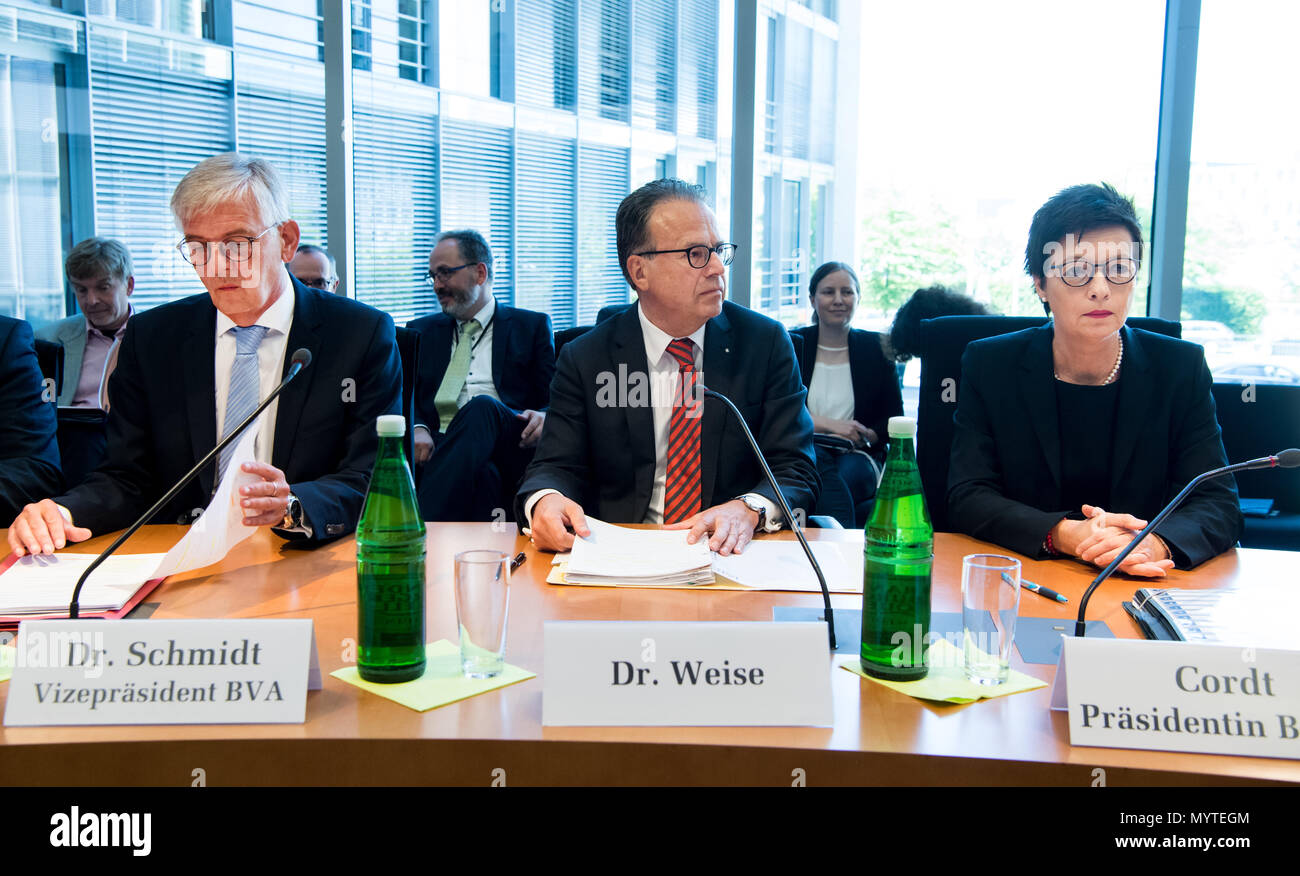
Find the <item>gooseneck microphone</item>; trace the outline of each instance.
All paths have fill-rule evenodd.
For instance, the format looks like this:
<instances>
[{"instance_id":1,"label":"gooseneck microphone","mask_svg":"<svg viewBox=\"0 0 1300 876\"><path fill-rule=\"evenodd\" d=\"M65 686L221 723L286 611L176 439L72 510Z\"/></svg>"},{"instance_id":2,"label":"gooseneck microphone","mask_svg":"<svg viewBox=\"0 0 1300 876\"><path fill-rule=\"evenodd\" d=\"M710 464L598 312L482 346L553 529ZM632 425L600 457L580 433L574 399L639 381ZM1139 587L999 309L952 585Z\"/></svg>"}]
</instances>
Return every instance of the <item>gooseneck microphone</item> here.
<instances>
[{"instance_id":1,"label":"gooseneck microphone","mask_svg":"<svg viewBox=\"0 0 1300 876\"><path fill-rule=\"evenodd\" d=\"M162 497L93 561L80 577L72 595L68 617L73 620L79 617L79 597L85 582L94 570L120 547L124 542L168 503L190 482L228 445L237 438L312 360L312 353L307 348L299 348L292 355L289 369L281 383L239 424L228 434Z\"/></svg>"},{"instance_id":2,"label":"gooseneck microphone","mask_svg":"<svg viewBox=\"0 0 1300 876\"><path fill-rule=\"evenodd\" d=\"M730 399L720 393L711 390L701 384L699 387L705 396L719 399L731 411L747 439L754 454L761 466L767 481L774 493L784 515L801 546L818 579L824 602L824 619L827 624L830 648L833 653L836 648L833 613L829 592L824 576L797 521L764 456L742 415Z\"/></svg>"},{"instance_id":3,"label":"gooseneck microphone","mask_svg":"<svg viewBox=\"0 0 1300 876\"><path fill-rule=\"evenodd\" d=\"M1093 580L1081 599L1075 629L1075 637L1085 637L1085 620L1088 601L1099 585L1108 579L1138 544L1174 511L1194 488L1203 482L1223 475L1246 470L1273 468L1291 468L1300 466L1300 449L1291 448L1279 452L1275 455L1263 457L1215 469L1196 476L1147 524Z\"/></svg>"}]
</instances>

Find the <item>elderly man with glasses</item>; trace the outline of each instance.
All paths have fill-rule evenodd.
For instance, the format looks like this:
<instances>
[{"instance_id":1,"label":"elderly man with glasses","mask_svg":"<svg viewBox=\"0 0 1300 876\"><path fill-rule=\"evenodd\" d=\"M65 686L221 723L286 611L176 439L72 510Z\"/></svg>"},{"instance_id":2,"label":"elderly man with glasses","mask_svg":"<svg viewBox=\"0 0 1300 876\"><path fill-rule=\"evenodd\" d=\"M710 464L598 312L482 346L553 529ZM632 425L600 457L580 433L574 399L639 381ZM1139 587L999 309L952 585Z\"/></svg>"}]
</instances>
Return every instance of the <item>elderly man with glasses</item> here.
<instances>
[{"instance_id":1,"label":"elderly man with glasses","mask_svg":"<svg viewBox=\"0 0 1300 876\"><path fill-rule=\"evenodd\" d=\"M543 430L555 357L551 324L548 315L497 302L493 286L492 253L486 240L475 230L444 231L435 240L425 281L436 291L442 312L413 320L407 327L420 333L421 343L415 393L414 457L420 469L417 493L425 520L500 520L498 509L513 511L511 499Z\"/></svg>"},{"instance_id":2,"label":"elderly man with glasses","mask_svg":"<svg viewBox=\"0 0 1300 876\"><path fill-rule=\"evenodd\" d=\"M702 190L673 178L651 182L625 198L616 213L617 258L639 301L565 346L557 364L546 430L516 500L538 547L556 551L571 548L574 535L587 536L586 511L607 522L664 524L689 531L689 542L710 534L710 548L723 554L742 551L756 530L773 530L788 524L740 427L718 401L704 403L702 386L726 395L737 405L763 451L791 509L812 509L820 486L813 449L813 427L789 335L779 323L726 300L726 270L737 247L723 241Z\"/></svg>"},{"instance_id":3,"label":"elderly man with glasses","mask_svg":"<svg viewBox=\"0 0 1300 876\"><path fill-rule=\"evenodd\" d=\"M84 483L64 495L27 505L8 529L9 544L16 554L45 553L130 524L255 408L283 379L293 352L306 347L313 360L256 422L255 461L242 464L242 471L256 478L239 489L245 526L271 526L285 538L324 540L352 532L360 515L376 449L375 417L401 411L401 369L392 320L384 313L346 298L313 290L296 281L285 267L297 250L300 229L288 214L286 190L278 172L265 160L229 152L199 162L178 184L170 204L183 235L179 248L207 291L131 317L109 387L108 447L105 461ZM156 523L188 522L207 504L230 462L233 444L153 518Z\"/></svg>"}]
</instances>

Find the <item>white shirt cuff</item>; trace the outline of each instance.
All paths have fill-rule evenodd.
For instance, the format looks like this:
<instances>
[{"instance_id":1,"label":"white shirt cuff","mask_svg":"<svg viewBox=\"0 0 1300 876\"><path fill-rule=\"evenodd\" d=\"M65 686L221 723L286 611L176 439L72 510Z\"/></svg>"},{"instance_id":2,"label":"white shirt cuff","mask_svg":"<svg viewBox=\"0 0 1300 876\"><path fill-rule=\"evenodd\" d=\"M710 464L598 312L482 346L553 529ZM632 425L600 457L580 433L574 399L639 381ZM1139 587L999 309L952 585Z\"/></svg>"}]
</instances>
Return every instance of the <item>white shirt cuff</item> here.
<instances>
[{"instance_id":1,"label":"white shirt cuff","mask_svg":"<svg viewBox=\"0 0 1300 876\"><path fill-rule=\"evenodd\" d=\"M540 499L550 494L558 494L560 491L553 489L543 489L534 492L529 496L524 505L524 511L527 527L531 529L531 517L533 508Z\"/></svg>"},{"instance_id":2,"label":"white shirt cuff","mask_svg":"<svg viewBox=\"0 0 1300 876\"><path fill-rule=\"evenodd\" d=\"M742 498L747 498L765 509L763 532L775 532L781 529L780 509L778 505L763 495L755 493L745 493Z\"/></svg>"}]
</instances>

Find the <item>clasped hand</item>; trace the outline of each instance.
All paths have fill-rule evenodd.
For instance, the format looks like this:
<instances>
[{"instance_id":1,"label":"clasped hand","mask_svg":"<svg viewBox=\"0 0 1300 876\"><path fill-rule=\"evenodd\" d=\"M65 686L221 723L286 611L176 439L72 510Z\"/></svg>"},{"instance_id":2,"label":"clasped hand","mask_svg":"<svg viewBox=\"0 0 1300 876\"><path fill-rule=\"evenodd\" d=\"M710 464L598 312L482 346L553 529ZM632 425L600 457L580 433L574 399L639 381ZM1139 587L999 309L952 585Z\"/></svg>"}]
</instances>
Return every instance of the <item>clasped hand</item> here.
<instances>
[{"instance_id":1,"label":"clasped hand","mask_svg":"<svg viewBox=\"0 0 1300 876\"><path fill-rule=\"evenodd\" d=\"M1100 568L1106 568L1148 522L1124 513L1107 512L1099 507L1084 504L1081 510L1087 519L1080 521L1061 520L1053 534L1059 551L1079 558ZM1162 542L1149 534L1129 554L1117 569L1134 576L1163 577L1174 564Z\"/></svg>"}]
</instances>

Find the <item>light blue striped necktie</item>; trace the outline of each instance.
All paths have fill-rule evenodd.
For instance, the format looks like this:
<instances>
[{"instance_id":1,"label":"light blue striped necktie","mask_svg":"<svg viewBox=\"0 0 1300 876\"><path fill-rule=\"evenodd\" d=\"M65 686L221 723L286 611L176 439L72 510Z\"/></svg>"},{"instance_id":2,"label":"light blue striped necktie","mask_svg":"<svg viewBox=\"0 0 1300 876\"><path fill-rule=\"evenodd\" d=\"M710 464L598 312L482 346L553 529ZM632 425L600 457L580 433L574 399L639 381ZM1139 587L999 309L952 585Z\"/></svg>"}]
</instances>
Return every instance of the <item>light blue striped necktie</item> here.
<instances>
[{"instance_id":1,"label":"light blue striped necktie","mask_svg":"<svg viewBox=\"0 0 1300 876\"><path fill-rule=\"evenodd\" d=\"M227 435L255 410L259 401L260 377L258 357L258 347L269 328L258 325L243 327L235 326L228 331L234 335L236 344L236 354L232 365L222 433L223 438ZM225 473L238 441L234 441L221 452L218 476L218 483Z\"/></svg>"}]
</instances>

